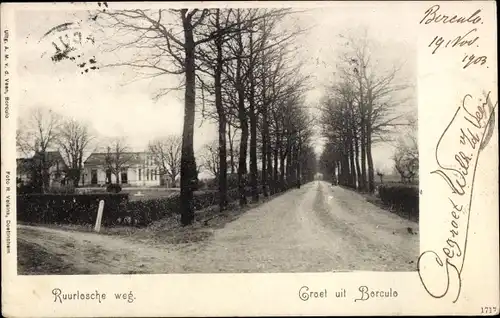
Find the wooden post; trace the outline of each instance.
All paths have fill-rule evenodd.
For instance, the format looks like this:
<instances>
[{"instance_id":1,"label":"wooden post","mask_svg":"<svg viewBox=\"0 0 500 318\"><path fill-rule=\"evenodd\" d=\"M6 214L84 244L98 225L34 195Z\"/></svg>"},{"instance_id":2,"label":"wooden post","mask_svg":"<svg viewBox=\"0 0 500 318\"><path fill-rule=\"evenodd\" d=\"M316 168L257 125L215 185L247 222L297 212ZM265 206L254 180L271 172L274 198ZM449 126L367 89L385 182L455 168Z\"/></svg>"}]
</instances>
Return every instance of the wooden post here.
<instances>
[{"instance_id":1,"label":"wooden post","mask_svg":"<svg viewBox=\"0 0 500 318\"><path fill-rule=\"evenodd\" d=\"M96 232L100 232L102 218L103 214L104 204L104 200L100 200L98 209L96 222L94 230Z\"/></svg>"}]
</instances>

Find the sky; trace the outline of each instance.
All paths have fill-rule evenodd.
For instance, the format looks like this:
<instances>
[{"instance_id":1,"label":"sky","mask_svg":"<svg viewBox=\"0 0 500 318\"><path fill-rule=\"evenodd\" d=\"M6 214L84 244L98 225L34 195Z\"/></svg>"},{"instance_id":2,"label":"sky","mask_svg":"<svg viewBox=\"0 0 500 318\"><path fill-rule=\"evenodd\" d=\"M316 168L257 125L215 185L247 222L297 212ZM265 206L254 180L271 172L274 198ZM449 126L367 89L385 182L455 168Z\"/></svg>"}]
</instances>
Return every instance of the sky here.
<instances>
[{"instance_id":1,"label":"sky","mask_svg":"<svg viewBox=\"0 0 500 318\"><path fill-rule=\"evenodd\" d=\"M19 97L18 115L23 116L33 107L46 107L65 116L88 123L92 130L103 140L109 137L125 137L130 148L136 151L144 150L149 140L171 134L182 133L183 111L183 97L181 92L173 92L156 101L152 97L159 88L176 85L177 79L172 76L153 80L130 81L136 77L132 70L125 68L107 68L82 74L73 61L53 62L50 57L54 50L51 44L52 38L42 36L54 26L67 22L79 22L83 33L90 32L86 25L88 16L86 11L53 10L49 11L25 10L16 12L15 34L17 49L17 72L22 85ZM325 8L307 9L295 14L289 22L308 30L296 40L300 42L296 57L304 61L304 72L312 76L310 89L306 95L306 104L313 114L324 92L324 88L334 77L336 58L343 48L338 35L367 29L369 38L376 42L385 66L399 63L404 65L400 73L401 79L416 85L416 38L411 17L406 16L411 10L398 8L397 4L389 7L379 3L348 3L340 2ZM195 151L216 138L216 126L205 120L197 113L194 142ZM375 167L388 172L392 170L392 153L394 148L389 144L375 145L373 152ZM83 59L94 57L98 60L112 58L109 53L103 54L96 45L87 42L81 49ZM401 108L402 112L417 111L416 92L404 92L412 97ZM320 152L323 142L319 137L314 142L315 149Z\"/></svg>"}]
</instances>

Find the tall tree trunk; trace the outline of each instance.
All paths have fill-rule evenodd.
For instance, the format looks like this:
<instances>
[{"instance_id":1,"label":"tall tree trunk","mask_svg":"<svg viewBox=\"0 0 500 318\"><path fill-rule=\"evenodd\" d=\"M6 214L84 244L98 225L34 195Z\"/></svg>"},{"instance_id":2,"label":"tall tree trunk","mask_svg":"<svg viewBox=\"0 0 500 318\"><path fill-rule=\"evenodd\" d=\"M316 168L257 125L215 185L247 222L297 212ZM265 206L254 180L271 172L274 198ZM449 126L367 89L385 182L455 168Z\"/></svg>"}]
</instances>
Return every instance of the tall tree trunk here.
<instances>
[{"instance_id":1,"label":"tall tree trunk","mask_svg":"<svg viewBox=\"0 0 500 318\"><path fill-rule=\"evenodd\" d=\"M279 151L280 147L279 134L277 134L276 139L275 146L273 152L273 158L274 162L273 171L273 176L272 193L274 194L278 192L278 186L279 178L278 171Z\"/></svg>"},{"instance_id":2,"label":"tall tree trunk","mask_svg":"<svg viewBox=\"0 0 500 318\"><path fill-rule=\"evenodd\" d=\"M269 131L268 129L267 138L267 143L266 152L267 164L266 162L267 168L267 179L266 177L268 191L272 191L272 187L270 185L273 181L272 182L273 176L273 170L272 159L273 161L272 154L272 149L271 142L269 136Z\"/></svg>"},{"instance_id":3,"label":"tall tree trunk","mask_svg":"<svg viewBox=\"0 0 500 318\"><path fill-rule=\"evenodd\" d=\"M341 167L342 171L341 173L342 175L342 185L347 186L349 186L350 182L349 181L350 177L349 164L349 159L346 145L344 143L344 149L342 155Z\"/></svg>"},{"instance_id":4,"label":"tall tree trunk","mask_svg":"<svg viewBox=\"0 0 500 318\"><path fill-rule=\"evenodd\" d=\"M257 151L257 113L255 107L255 88L254 67L253 63L250 63L249 68L249 80L250 88L248 101L249 103L250 139L250 182L252 202L256 202L259 200L258 181ZM253 60L254 56L253 47L253 35L254 34L250 33L249 43L250 49L250 60Z\"/></svg>"},{"instance_id":5,"label":"tall tree trunk","mask_svg":"<svg viewBox=\"0 0 500 318\"><path fill-rule=\"evenodd\" d=\"M241 138L239 151L240 151L239 157L238 168L238 180L239 198L240 196L239 202L242 206L247 204L246 190L247 182L247 157L248 135L248 125L247 120L245 115L240 118L241 124Z\"/></svg>"},{"instance_id":6,"label":"tall tree trunk","mask_svg":"<svg viewBox=\"0 0 500 318\"><path fill-rule=\"evenodd\" d=\"M367 93L367 104L366 129L366 140L368 168L368 189L370 193L373 193L375 189L374 170L372 152L372 125L373 125L372 121L373 105L372 90L368 88Z\"/></svg>"},{"instance_id":7,"label":"tall tree trunk","mask_svg":"<svg viewBox=\"0 0 500 318\"><path fill-rule=\"evenodd\" d=\"M373 193L375 189L374 170L372 152L372 138L371 134L372 134L370 125L367 128L367 151L368 171L368 189L370 193Z\"/></svg>"},{"instance_id":8,"label":"tall tree trunk","mask_svg":"<svg viewBox=\"0 0 500 318\"><path fill-rule=\"evenodd\" d=\"M285 152L280 141L280 166L279 185L280 191L284 191L285 183Z\"/></svg>"},{"instance_id":9,"label":"tall tree trunk","mask_svg":"<svg viewBox=\"0 0 500 318\"><path fill-rule=\"evenodd\" d=\"M293 183L292 176L293 175L292 170L292 151L290 139L290 137L288 134L286 143L287 145L285 155L285 167L286 171L285 174L286 178L285 183L285 189L288 189L291 183L292 184Z\"/></svg>"},{"instance_id":10,"label":"tall tree trunk","mask_svg":"<svg viewBox=\"0 0 500 318\"><path fill-rule=\"evenodd\" d=\"M301 175L302 173L300 155L301 157L300 148L300 140L295 151L296 164L295 167L296 172L295 175L295 183L297 186L297 188L300 188L300 185L302 177Z\"/></svg>"},{"instance_id":11,"label":"tall tree trunk","mask_svg":"<svg viewBox=\"0 0 500 318\"><path fill-rule=\"evenodd\" d=\"M76 180L76 184L75 187L78 187L81 179L82 179L83 163L83 149L81 149L79 154L78 161L78 171Z\"/></svg>"},{"instance_id":12,"label":"tall tree trunk","mask_svg":"<svg viewBox=\"0 0 500 318\"><path fill-rule=\"evenodd\" d=\"M356 177L355 162L354 149L354 145L353 143L354 139L352 127L351 126L349 133L350 136L348 144L349 146L348 152L349 151L350 171L350 184L352 188L356 188Z\"/></svg>"},{"instance_id":13,"label":"tall tree trunk","mask_svg":"<svg viewBox=\"0 0 500 318\"><path fill-rule=\"evenodd\" d=\"M271 168L270 160L269 137L269 130L268 113L266 95L266 80L265 75L262 78L262 101L263 99L262 115L263 124L262 133L262 189L264 197L268 196L269 171L267 170ZM265 61L263 61L263 62L265 66ZM263 57L264 60L264 54Z\"/></svg>"},{"instance_id":14,"label":"tall tree trunk","mask_svg":"<svg viewBox=\"0 0 500 318\"><path fill-rule=\"evenodd\" d=\"M244 88L241 82L241 61L242 60L238 59L237 64L237 80L238 102L238 115L240 123L241 129L241 136L239 152L238 173L238 178L239 200L240 205L243 206L247 204L246 188L247 184L247 160L248 138L248 127L247 116L244 101Z\"/></svg>"},{"instance_id":15,"label":"tall tree trunk","mask_svg":"<svg viewBox=\"0 0 500 318\"><path fill-rule=\"evenodd\" d=\"M197 177L196 164L193 147L195 113L196 85L195 62L195 44L193 34L193 27L191 21L186 15L187 9L183 15L183 24L185 43L184 47L185 53L185 100L184 119L181 156L181 189L180 193L181 211L181 222L184 226L192 223L194 219L193 194L196 184Z\"/></svg>"},{"instance_id":16,"label":"tall tree trunk","mask_svg":"<svg viewBox=\"0 0 500 318\"><path fill-rule=\"evenodd\" d=\"M232 136L232 128L230 124L228 123L227 127L228 139L229 149L230 165L231 171L231 175L233 175L236 173L234 157L234 152Z\"/></svg>"},{"instance_id":17,"label":"tall tree trunk","mask_svg":"<svg viewBox=\"0 0 500 318\"><path fill-rule=\"evenodd\" d=\"M250 106L250 150L250 182L252 201L257 202L259 198L258 183L258 177L257 154L257 122L255 110L253 106ZM252 102L250 105L254 104Z\"/></svg>"},{"instance_id":18,"label":"tall tree trunk","mask_svg":"<svg viewBox=\"0 0 500 318\"><path fill-rule=\"evenodd\" d=\"M298 151L297 144L294 143L291 147L291 151L290 174L290 181L289 188L296 186L298 178Z\"/></svg>"},{"instance_id":19,"label":"tall tree trunk","mask_svg":"<svg viewBox=\"0 0 500 318\"><path fill-rule=\"evenodd\" d=\"M364 191L368 190L367 189L367 181L366 160L366 125L364 117L364 115L362 115L361 122L360 142L361 154L361 189Z\"/></svg>"},{"instance_id":20,"label":"tall tree trunk","mask_svg":"<svg viewBox=\"0 0 500 318\"><path fill-rule=\"evenodd\" d=\"M363 191L367 191L367 183L366 160L366 151L367 147L366 128L367 123L366 122L366 107L364 91L363 86L363 75L365 70L362 64L360 69L361 73L358 80L359 81L360 99L359 103L360 121L360 126L361 130L360 133L361 145L360 143L361 151L361 187Z\"/></svg>"},{"instance_id":21,"label":"tall tree trunk","mask_svg":"<svg viewBox=\"0 0 500 318\"><path fill-rule=\"evenodd\" d=\"M268 158L267 160L268 151L267 138L266 134L269 134L266 130L267 120L266 110L264 108L263 115L263 119L262 140L262 169L261 174L262 192L265 198L266 197L268 196L268 169L267 164Z\"/></svg>"},{"instance_id":22,"label":"tall tree trunk","mask_svg":"<svg viewBox=\"0 0 500 318\"><path fill-rule=\"evenodd\" d=\"M227 164L226 141L226 127L225 116L222 110L219 115L218 127L219 133L219 176L218 180L219 194L219 203L220 211L224 211L226 209L228 200L227 197Z\"/></svg>"},{"instance_id":23,"label":"tall tree trunk","mask_svg":"<svg viewBox=\"0 0 500 318\"><path fill-rule=\"evenodd\" d=\"M49 188L50 181L50 177L49 172L47 166L47 162L46 157L47 155L45 150L44 150L40 152L40 159L41 165L40 163L41 173L40 171L41 177L42 193L47 193Z\"/></svg>"},{"instance_id":24,"label":"tall tree trunk","mask_svg":"<svg viewBox=\"0 0 500 318\"><path fill-rule=\"evenodd\" d=\"M219 157L219 175L218 179L219 201L219 205L220 211L224 211L226 209L228 200L227 197L227 165L226 142L226 118L222 101L222 83L221 79L223 66L222 37L220 36L215 39L215 43L217 52L216 65L214 74L215 98L215 104L218 116L218 137L219 147L218 151ZM220 23L219 19L221 10L217 9L216 20L216 24L217 30L220 30Z\"/></svg>"},{"instance_id":25,"label":"tall tree trunk","mask_svg":"<svg viewBox=\"0 0 500 318\"><path fill-rule=\"evenodd\" d=\"M356 172L358 184L358 190L362 190L361 172L360 168L359 159L359 138L357 134L355 132L354 136L354 140L355 158Z\"/></svg>"}]
</instances>

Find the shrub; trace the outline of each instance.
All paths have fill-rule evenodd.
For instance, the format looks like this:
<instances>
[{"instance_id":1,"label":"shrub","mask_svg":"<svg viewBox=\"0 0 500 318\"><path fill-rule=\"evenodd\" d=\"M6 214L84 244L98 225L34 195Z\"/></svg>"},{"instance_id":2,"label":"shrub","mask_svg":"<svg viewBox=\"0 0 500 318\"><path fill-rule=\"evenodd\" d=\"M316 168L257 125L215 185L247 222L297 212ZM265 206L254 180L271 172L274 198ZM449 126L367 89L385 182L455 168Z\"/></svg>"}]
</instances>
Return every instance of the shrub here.
<instances>
[{"instance_id":1,"label":"shrub","mask_svg":"<svg viewBox=\"0 0 500 318\"><path fill-rule=\"evenodd\" d=\"M54 194L71 194L75 193L75 188L73 184L66 184L68 185L64 185L55 187L50 187L47 191L47 193Z\"/></svg>"},{"instance_id":2,"label":"shrub","mask_svg":"<svg viewBox=\"0 0 500 318\"><path fill-rule=\"evenodd\" d=\"M122 188L119 184L109 184L106 188L106 192L118 193L121 192Z\"/></svg>"},{"instance_id":3,"label":"shrub","mask_svg":"<svg viewBox=\"0 0 500 318\"><path fill-rule=\"evenodd\" d=\"M33 183L24 184L22 183L18 183L17 186L17 194L24 194L35 193L39 193L42 191L41 187L36 185Z\"/></svg>"},{"instance_id":4,"label":"shrub","mask_svg":"<svg viewBox=\"0 0 500 318\"><path fill-rule=\"evenodd\" d=\"M180 195L176 195L168 198L163 198L143 200L133 201L127 203L127 216L122 220L125 222L140 226L145 226L155 221L168 216L172 216L178 213L180 205Z\"/></svg>"},{"instance_id":5,"label":"shrub","mask_svg":"<svg viewBox=\"0 0 500 318\"><path fill-rule=\"evenodd\" d=\"M205 188L208 189L213 190L218 188L218 179L216 178L212 178L210 179L202 180L199 182L204 182ZM200 189L202 189L201 187Z\"/></svg>"},{"instance_id":6,"label":"shrub","mask_svg":"<svg viewBox=\"0 0 500 318\"><path fill-rule=\"evenodd\" d=\"M205 189L209 187L208 185L208 181L203 180L199 180L197 184L196 189L199 190Z\"/></svg>"},{"instance_id":7,"label":"shrub","mask_svg":"<svg viewBox=\"0 0 500 318\"><path fill-rule=\"evenodd\" d=\"M407 212L410 218L418 220L419 214L419 192L418 187L410 185L404 184L399 184L393 183L391 184L384 184L379 186L378 190L379 196L383 203L396 209L402 212Z\"/></svg>"},{"instance_id":8,"label":"shrub","mask_svg":"<svg viewBox=\"0 0 500 318\"><path fill-rule=\"evenodd\" d=\"M228 174L227 177L227 188L230 189L236 189L238 186L238 175L236 174ZM206 188L211 189L218 189L218 178L213 178L205 180L205 182Z\"/></svg>"},{"instance_id":9,"label":"shrub","mask_svg":"<svg viewBox=\"0 0 500 318\"><path fill-rule=\"evenodd\" d=\"M234 189L238 187L238 175L236 174L228 174L227 180L228 184L228 189Z\"/></svg>"},{"instance_id":10,"label":"shrub","mask_svg":"<svg viewBox=\"0 0 500 318\"><path fill-rule=\"evenodd\" d=\"M127 215L122 220L126 223L141 226L145 226L155 221L165 217L169 217L180 214L180 194L166 198L142 200L128 202L127 207ZM218 204L219 195L217 191L208 190L206 191L195 191L194 194L193 206L195 211L207 208ZM238 199L238 193L237 189L228 191L228 200L233 201Z\"/></svg>"},{"instance_id":11,"label":"shrub","mask_svg":"<svg viewBox=\"0 0 500 318\"><path fill-rule=\"evenodd\" d=\"M128 194L106 194L26 194L17 196L17 217L19 221L31 223L58 224L95 224L99 202L101 200L105 201L102 224L107 226L116 224L118 219L123 219L127 214L127 210Z\"/></svg>"}]
</instances>

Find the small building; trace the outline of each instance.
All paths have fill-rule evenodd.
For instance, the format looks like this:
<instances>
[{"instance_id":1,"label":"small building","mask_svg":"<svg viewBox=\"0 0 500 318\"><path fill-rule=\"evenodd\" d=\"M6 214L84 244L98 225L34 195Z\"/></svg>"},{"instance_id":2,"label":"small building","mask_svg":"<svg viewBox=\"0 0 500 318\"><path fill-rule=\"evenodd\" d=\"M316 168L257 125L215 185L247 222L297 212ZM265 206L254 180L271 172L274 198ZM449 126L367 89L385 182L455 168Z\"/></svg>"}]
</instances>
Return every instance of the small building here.
<instances>
[{"instance_id":1,"label":"small building","mask_svg":"<svg viewBox=\"0 0 500 318\"><path fill-rule=\"evenodd\" d=\"M48 183L49 187L64 185L66 180L66 173L68 168L64 160L59 151L47 151L44 153L38 152L30 158L16 158L16 176L18 181L24 184L29 184L35 175L39 175L41 177L43 171L42 167L44 164L47 168Z\"/></svg>"},{"instance_id":2,"label":"small building","mask_svg":"<svg viewBox=\"0 0 500 318\"><path fill-rule=\"evenodd\" d=\"M109 167L109 156L111 156L111 166L113 163L113 154L109 155L107 152L99 153L96 152L91 154L84 162L84 171L82 181L82 185L89 186L102 186L111 183L118 183L124 185L136 186L140 187L159 186L171 187L169 178L161 174L158 166L155 162L153 156L147 152L128 152L119 154L119 163L120 171L118 174L118 181L115 174Z\"/></svg>"}]
</instances>

